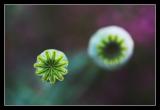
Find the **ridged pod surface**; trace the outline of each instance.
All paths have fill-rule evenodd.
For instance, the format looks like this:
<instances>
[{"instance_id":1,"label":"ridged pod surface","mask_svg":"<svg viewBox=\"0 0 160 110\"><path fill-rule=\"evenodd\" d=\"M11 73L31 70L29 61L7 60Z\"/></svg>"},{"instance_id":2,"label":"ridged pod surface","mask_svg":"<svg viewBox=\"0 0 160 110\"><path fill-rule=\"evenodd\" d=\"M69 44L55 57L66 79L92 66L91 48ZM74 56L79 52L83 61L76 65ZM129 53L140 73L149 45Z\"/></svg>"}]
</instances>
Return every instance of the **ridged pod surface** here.
<instances>
[{"instance_id":1,"label":"ridged pod surface","mask_svg":"<svg viewBox=\"0 0 160 110\"><path fill-rule=\"evenodd\" d=\"M61 51L54 49L49 49L44 51L39 55L37 56L37 60L35 64L34 63L34 68L36 69L35 73L37 74L35 75L41 76L42 80L44 81L51 82L49 83L53 84L57 81L55 80L63 81L64 79L63 75L66 75L68 72L67 68L68 64L68 60L65 54Z\"/></svg>"}]
</instances>

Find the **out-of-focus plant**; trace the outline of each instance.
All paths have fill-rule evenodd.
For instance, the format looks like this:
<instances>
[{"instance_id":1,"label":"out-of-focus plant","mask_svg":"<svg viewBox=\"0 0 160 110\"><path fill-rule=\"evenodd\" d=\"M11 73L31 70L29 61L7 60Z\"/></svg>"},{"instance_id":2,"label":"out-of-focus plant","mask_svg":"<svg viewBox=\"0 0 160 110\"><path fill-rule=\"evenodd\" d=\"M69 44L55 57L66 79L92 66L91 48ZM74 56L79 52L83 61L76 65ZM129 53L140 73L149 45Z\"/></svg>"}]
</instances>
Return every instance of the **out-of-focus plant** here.
<instances>
[{"instance_id":1,"label":"out-of-focus plant","mask_svg":"<svg viewBox=\"0 0 160 110\"><path fill-rule=\"evenodd\" d=\"M124 29L120 27L116 26L108 26L110 27L105 27L98 30L91 38L89 44L88 52L89 54L97 64L101 67L109 70L113 70L119 68L127 62L130 58L133 52L134 44L134 43L132 39L130 34Z\"/></svg>"}]
</instances>

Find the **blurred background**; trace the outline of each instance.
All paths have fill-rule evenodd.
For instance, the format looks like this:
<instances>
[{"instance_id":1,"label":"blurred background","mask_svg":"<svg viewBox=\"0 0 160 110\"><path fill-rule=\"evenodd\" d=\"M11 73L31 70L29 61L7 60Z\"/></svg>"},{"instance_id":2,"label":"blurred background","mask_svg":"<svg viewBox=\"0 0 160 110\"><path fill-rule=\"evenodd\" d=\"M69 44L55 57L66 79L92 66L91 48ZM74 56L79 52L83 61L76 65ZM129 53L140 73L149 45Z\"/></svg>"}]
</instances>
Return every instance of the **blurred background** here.
<instances>
[{"instance_id":1,"label":"blurred background","mask_svg":"<svg viewBox=\"0 0 160 110\"><path fill-rule=\"evenodd\" d=\"M5 104L8 105L148 105L155 104L155 5L5 5ZM117 25L124 28L131 34L135 44L135 49L131 60L122 68L116 71L107 71L98 67L87 54L88 43L91 36L101 27L109 26L111 25ZM37 55L47 49L57 49L63 51L67 56L69 60L69 72L65 77L64 81L58 82L54 85L51 85L47 83L43 83L39 77L35 75L35 70L32 65L36 62Z\"/></svg>"}]
</instances>

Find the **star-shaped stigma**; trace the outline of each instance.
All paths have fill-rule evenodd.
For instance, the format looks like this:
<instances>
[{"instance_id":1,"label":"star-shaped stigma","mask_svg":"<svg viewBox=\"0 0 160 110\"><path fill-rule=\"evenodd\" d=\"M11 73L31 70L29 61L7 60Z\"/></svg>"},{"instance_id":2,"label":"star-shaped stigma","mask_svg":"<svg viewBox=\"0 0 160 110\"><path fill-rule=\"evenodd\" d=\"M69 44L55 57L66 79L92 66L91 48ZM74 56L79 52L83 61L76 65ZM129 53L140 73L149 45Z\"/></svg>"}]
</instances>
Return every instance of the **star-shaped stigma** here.
<instances>
[{"instance_id":1,"label":"star-shaped stigma","mask_svg":"<svg viewBox=\"0 0 160 110\"><path fill-rule=\"evenodd\" d=\"M37 61L34 65L34 68L36 68L36 73L38 76L42 76L42 80L44 81L51 82L49 83L54 84L56 81L56 79L60 81L63 81L64 79L63 75L66 75L68 72L67 68L68 64L68 62L67 58L64 53L58 50L53 49L49 49L47 50L46 50L39 55L37 57Z\"/></svg>"},{"instance_id":2,"label":"star-shaped stigma","mask_svg":"<svg viewBox=\"0 0 160 110\"><path fill-rule=\"evenodd\" d=\"M96 48L97 46L97 51L99 56L103 59L104 59L104 62L108 64L118 64L125 56L125 52L127 49L127 45L126 47L125 42L123 38L119 37L117 36L119 35L109 35L107 36L102 39L101 40L97 45Z\"/></svg>"}]
</instances>

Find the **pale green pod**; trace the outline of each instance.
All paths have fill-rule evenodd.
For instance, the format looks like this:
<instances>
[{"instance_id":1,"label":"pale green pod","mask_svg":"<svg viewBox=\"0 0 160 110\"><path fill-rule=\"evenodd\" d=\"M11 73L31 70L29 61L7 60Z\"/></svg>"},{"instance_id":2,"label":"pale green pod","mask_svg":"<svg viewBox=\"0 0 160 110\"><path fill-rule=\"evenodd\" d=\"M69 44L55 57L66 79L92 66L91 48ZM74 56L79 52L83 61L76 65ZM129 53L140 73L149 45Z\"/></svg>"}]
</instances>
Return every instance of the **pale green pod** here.
<instances>
[{"instance_id":1,"label":"pale green pod","mask_svg":"<svg viewBox=\"0 0 160 110\"><path fill-rule=\"evenodd\" d=\"M49 49L44 51L39 55L37 56L37 60L35 64L34 63L34 68L36 69L35 73L37 74L35 75L41 76L42 80L44 81L51 82L49 83L53 84L57 81L55 80L63 81L64 79L64 74L65 76L68 72L68 68L67 70L68 63L69 63L67 58L65 54L61 51L54 49Z\"/></svg>"},{"instance_id":2,"label":"pale green pod","mask_svg":"<svg viewBox=\"0 0 160 110\"><path fill-rule=\"evenodd\" d=\"M130 58L131 58L132 54L133 54L134 44L133 40L131 36L124 28L117 26L110 26L99 29L93 36L92 36L89 42L88 52L91 58L101 67L108 70L114 70L121 67L122 66L127 63Z\"/></svg>"}]
</instances>

